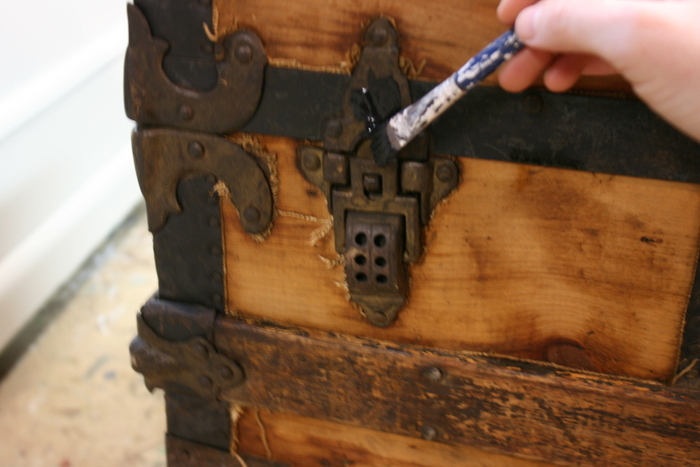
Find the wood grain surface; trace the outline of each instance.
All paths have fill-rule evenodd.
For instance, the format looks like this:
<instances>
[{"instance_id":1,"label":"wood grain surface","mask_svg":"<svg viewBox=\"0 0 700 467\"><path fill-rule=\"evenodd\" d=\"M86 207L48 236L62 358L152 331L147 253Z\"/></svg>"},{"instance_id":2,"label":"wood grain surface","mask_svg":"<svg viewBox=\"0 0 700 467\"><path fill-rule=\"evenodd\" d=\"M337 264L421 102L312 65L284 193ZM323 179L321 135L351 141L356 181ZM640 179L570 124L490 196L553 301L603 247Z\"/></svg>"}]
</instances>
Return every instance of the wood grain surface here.
<instances>
[{"instance_id":1,"label":"wood grain surface","mask_svg":"<svg viewBox=\"0 0 700 467\"><path fill-rule=\"evenodd\" d=\"M413 64L414 71L418 71L421 78L431 80L442 80L459 68L471 57L508 28L496 19L497 0L444 0L436 2L427 2L423 0L297 0L289 3L276 0L214 0L216 11L214 21L219 35L236 28L251 29L260 35L269 57L274 60L307 67L335 68L339 71L348 70L349 60L361 38L363 29L374 17L385 16L394 20L400 34L402 56ZM577 87L581 89L622 91L629 92L629 86L619 77L590 77L581 81ZM495 83L495 77L491 77L486 82Z\"/></svg>"},{"instance_id":2,"label":"wood grain surface","mask_svg":"<svg viewBox=\"0 0 700 467\"><path fill-rule=\"evenodd\" d=\"M262 459L269 458L295 467L310 466L337 467L433 467L439 466L460 467L545 467L551 464L496 454L465 446L452 446L329 421L259 409L245 408L238 422L238 451L243 455L252 455Z\"/></svg>"},{"instance_id":3,"label":"wood grain surface","mask_svg":"<svg viewBox=\"0 0 700 467\"><path fill-rule=\"evenodd\" d=\"M423 348L299 329L289 329L248 323L228 317L217 320L214 345L222 352L240 363L246 374L246 383L227 390L220 397L237 404L332 421L420 439L430 432L433 441L450 445L469 446L502 454L545 460L554 464L588 466L634 465L639 466L696 466L700 461L700 444L697 429L700 424L700 401L696 393L665 387L659 384L564 371L549 367L451 352L439 352Z\"/></svg>"},{"instance_id":4,"label":"wood grain surface","mask_svg":"<svg viewBox=\"0 0 700 467\"><path fill-rule=\"evenodd\" d=\"M581 369L660 380L670 380L676 368L684 315L695 266L700 225L700 186L647 180L464 158L460 159L462 181L457 189L437 210L425 235L427 250L421 261L410 267L411 287L408 303L392 326L383 330L369 325L346 297L343 268L334 249L325 197L316 187L304 180L295 165L296 140L261 136L260 143L277 157L279 188L277 206L280 212L269 239L259 244L242 230L234 207L229 202L222 205L225 228L227 306L229 313L305 327L446 349L464 349L552 362ZM325 230L328 234L313 242Z\"/></svg>"}]
</instances>

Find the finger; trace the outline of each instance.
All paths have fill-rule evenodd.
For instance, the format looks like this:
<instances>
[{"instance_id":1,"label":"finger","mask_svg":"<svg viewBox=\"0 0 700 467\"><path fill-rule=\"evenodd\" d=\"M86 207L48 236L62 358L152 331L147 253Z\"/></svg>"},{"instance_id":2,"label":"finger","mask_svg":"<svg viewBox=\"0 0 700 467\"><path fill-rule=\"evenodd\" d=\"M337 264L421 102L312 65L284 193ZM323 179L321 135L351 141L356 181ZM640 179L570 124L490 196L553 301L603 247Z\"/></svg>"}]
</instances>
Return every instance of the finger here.
<instances>
[{"instance_id":1,"label":"finger","mask_svg":"<svg viewBox=\"0 0 700 467\"><path fill-rule=\"evenodd\" d=\"M537 2L537 0L501 0L497 8L497 16L500 21L505 24L510 25L514 24L517 16L523 9Z\"/></svg>"},{"instance_id":2,"label":"finger","mask_svg":"<svg viewBox=\"0 0 700 467\"><path fill-rule=\"evenodd\" d=\"M582 73L583 75L596 76L618 74L618 71L611 65L607 62L601 59L592 56L590 60L584 69Z\"/></svg>"},{"instance_id":3,"label":"finger","mask_svg":"<svg viewBox=\"0 0 700 467\"><path fill-rule=\"evenodd\" d=\"M518 92L523 90L533 83L548 66L555 57L550 53L529 48L525 48L503 65L499 72L499 83L505 89L512 92Z\"/></svg>"},{"instance_id":4,"label":"finger","mask_svg":"<svg viewBox=\"0 0 700 467\"><path fill-rule=\"evenodd\" d=\"M616 49L630 43L629 28L630 7L637 2L619 2L607 0L589 0L585 2L565 0L544 0L526 8L518 16L515 23L516 33L529 46L554 52L584 53L599 56L609 61L621 55Z\"/></svg>"},{"instance_id":5,"label":"finger","mask_svg":"<svg viewBox=\"0 0 700 467\"><path fill-rule=\"evenodd\" d=\"M544 81L545 85L550 91L557 92L562 92L571 88L580 77L590 60L589 56L577 54L566 54L558 57L550 66L544 74Z\"/></svg>"}]
</instances>

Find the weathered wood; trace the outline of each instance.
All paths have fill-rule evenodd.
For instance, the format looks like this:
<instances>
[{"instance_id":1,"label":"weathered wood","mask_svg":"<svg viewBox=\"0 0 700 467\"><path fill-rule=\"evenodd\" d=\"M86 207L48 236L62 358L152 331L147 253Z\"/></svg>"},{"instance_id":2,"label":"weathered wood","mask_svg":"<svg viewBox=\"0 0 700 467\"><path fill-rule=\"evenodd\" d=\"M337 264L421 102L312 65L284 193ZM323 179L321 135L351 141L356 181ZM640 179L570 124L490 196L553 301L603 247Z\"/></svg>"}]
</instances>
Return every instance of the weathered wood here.
<instances>
[{"instance_id":1,"label":"weathered wood","mask_svg":"<svg viewBox=\"0 0 700 467\"><path fill-rule=\"evenodd\" d=\"M543 467L551 464L496 454L464 446L453 446L327 421L251 408L246 408L238 421L238 452L266 459L269 454L264 444L267 442L273 460L284 462L296 467L308 466L345 467L350 465L354 467L434 467L438 466L461 467Z\"/></svg>"},{"instance_id":2,"label":"weathered wood","mask_svg":"<svg viewBox=\"0 0 700 467\"><path fill-rule=\"evenodd\" d=\"M415 74L425 79L442 80L451 74L507 28L496 19L497 0L445 0L438 2L427 2L420 0L361 0L350 2L343 0L299 0L292 2L280 2L276 0L215 0L217 31L219 35L235 28L250 28L261 36L267 52L273 63L286 63L292 65L347 71L363 29L374 17L387 16L395 21L400 33L402 55L412 63ZM584 79L578 87L584 89L602 89L628 92L629 87L621 78L598 78ZM495 77L490 77L487 82L495 83Z\"/></svg>"},{"instance_id":3,"label":"weathered wood","mask_svg":"<svg viewBox=\"0 0 700 467\"><path fill-rule=\"evenodd\" d=\"M331 231L312 246L311 242L329 221L325 198L317 188L304 180L295 166L295 148L300 143L283 138L261 137L260 143L277 157L279 188L277 205L280 214L268 239L258 244L240 228L234 208L228 203L223 205L225 233L227 304L230 313L318 329L448 349L465 349L546 361L601 372L668 381L675 371L684 315L694 271L700 225L700 186L470 159L460 159L462 180L458 189L436 211L425 237L428 251L420 262L409 269L412 279L409 301L392 327L381 329L370 326L346 299L343 266L330 264L337 259Z\"/></svg>"},{"instance_id":4,"label":"weathered wood","mask_svg":"<svg viewBox=\"0 0 700 467\"><path fill-rule=\"evenodd\" d=\"M168 467L289 467L285 464L276 463L253 457L233 454L227 450L217 449L202 443L195 443L179 438L172 436L166 436L166 446L168 462Z\"/></svg>"},{"instance_id":5,"label":"weathered wood","mask_svg":"<svg viewBox=\"0 0 700 467\"><path fill-rule=\"evenodd\" d=\"M434 440L446 444L472 446L502 454L515 455L567 465L695 466L700 462L700 401L696 394L667 388L662 385L576 373L459 353L440 352L376 341L347 338L332 334L288 330L250 324L230 318L220 318L215 328L216 347L239 362L246 372L246 383L223 394L223 398L244 405L339 422L371 429L420 438L428 426L435 430Z\"/></svg>"}]
</instances>

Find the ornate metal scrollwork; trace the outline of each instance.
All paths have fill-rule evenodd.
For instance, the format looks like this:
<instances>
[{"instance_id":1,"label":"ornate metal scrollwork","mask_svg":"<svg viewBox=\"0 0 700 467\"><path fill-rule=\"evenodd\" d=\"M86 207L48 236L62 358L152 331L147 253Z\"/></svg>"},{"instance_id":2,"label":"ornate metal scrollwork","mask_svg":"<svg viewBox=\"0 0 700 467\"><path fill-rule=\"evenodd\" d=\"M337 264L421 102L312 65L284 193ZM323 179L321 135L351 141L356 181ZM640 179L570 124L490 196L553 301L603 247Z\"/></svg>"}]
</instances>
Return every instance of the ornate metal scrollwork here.
<instances>
[{"instance_id":1,"label":"ornate metal scrollwork","mask_svg":"<svg viewBox=\"0 0 700 467\"><path fill-rule=\"evenodd\" d=\"M244 30L237 31L224 39L224 60L217 63L218 85L210 91L196 91L177 85L168 79L162 66L164 56L169 47L166 42L152 36L148 22L139 8L128 4L129 30L130 37L125 66L125 104L127 116L141 124L161 125L220 134L229 133L241 127L256 111L262 92L264 70L267 60L261 41L254 33Z\"/></svg>"},{"instance_id":2,"label":"ornate metal scrollwork","mask_svg":"<svg viewBox=\"0 0 700 467\"><path fill-rule=\"evenodd\" d=\"M182 178L191 173L211 174L225 183L230 192L230 198L241 214L240 221L248 233L260 233L266 230L271 222L273 211L273 202L271 188L266 174L254 156L247 153L239 146L222 137L201 133L168 129L139 129L132 134L134 159L140 186L146 201L148 214L149 228L154 233L162 228L170 215L181 211L176 195L177 185Z\"/></svg>"}]
</instances>

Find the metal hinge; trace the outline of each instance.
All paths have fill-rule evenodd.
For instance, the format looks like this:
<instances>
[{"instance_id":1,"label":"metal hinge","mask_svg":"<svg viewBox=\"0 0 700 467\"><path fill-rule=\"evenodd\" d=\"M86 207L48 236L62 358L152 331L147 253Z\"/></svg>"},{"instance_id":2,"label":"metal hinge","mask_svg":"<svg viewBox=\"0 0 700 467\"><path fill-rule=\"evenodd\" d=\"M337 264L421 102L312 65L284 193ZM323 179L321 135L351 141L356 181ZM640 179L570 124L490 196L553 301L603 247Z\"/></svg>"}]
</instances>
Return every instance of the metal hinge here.
<instances>
[{"instance_id":1,"label":"metal hinge","mask_svg":"<svg viewBox=\"0 0 700 467\"><path fill-rule=\"evenodd\" d=\"M134 338L130 346L132 366L134 370L144 375L145 383L149 390L156 388L207 398L216 398L221 391L241 384L245 378L244 372L238 363L219 353L210 340L200 335L196 335L180 340L174 341L161 337L145 320L144 313L149 313L151 320L160 323L166 333L188 334L200 328L206 334L212 334L215 311L195 306L185 307L189 312L183 312L177 304L152 298L143 308L137 319L138 336Z\"/></svg>"},{"instance_id":2,"label":"metal hinge","mask_svg":"<svg viewBox=\"0 0 700 467\"><path fill-rule=\"evenodd\" d=\"M400 108L411 103L408 81L399 68L398 33L388 20L380 18L372 22L365 32L363 50L344 97L343 115L329 118L325 125L324 148L302 147L299 153L299 166L305 177L324 191L333 217L336 250L345 255L346 273L351 299L362 307L369 322L377 326L387 326L393 322L399 310L406 301L409 290L407 264L418 260L422 253L422 228L428 224L432 210L458 183L458 168L453 160L428 155L428 139L424 134L399 153L397 160L381 168L375 163L365 131L365 116L360 107L362 94L368 96L376 105L380 119L385 119Z\"/></svg>"}]
</instances>

